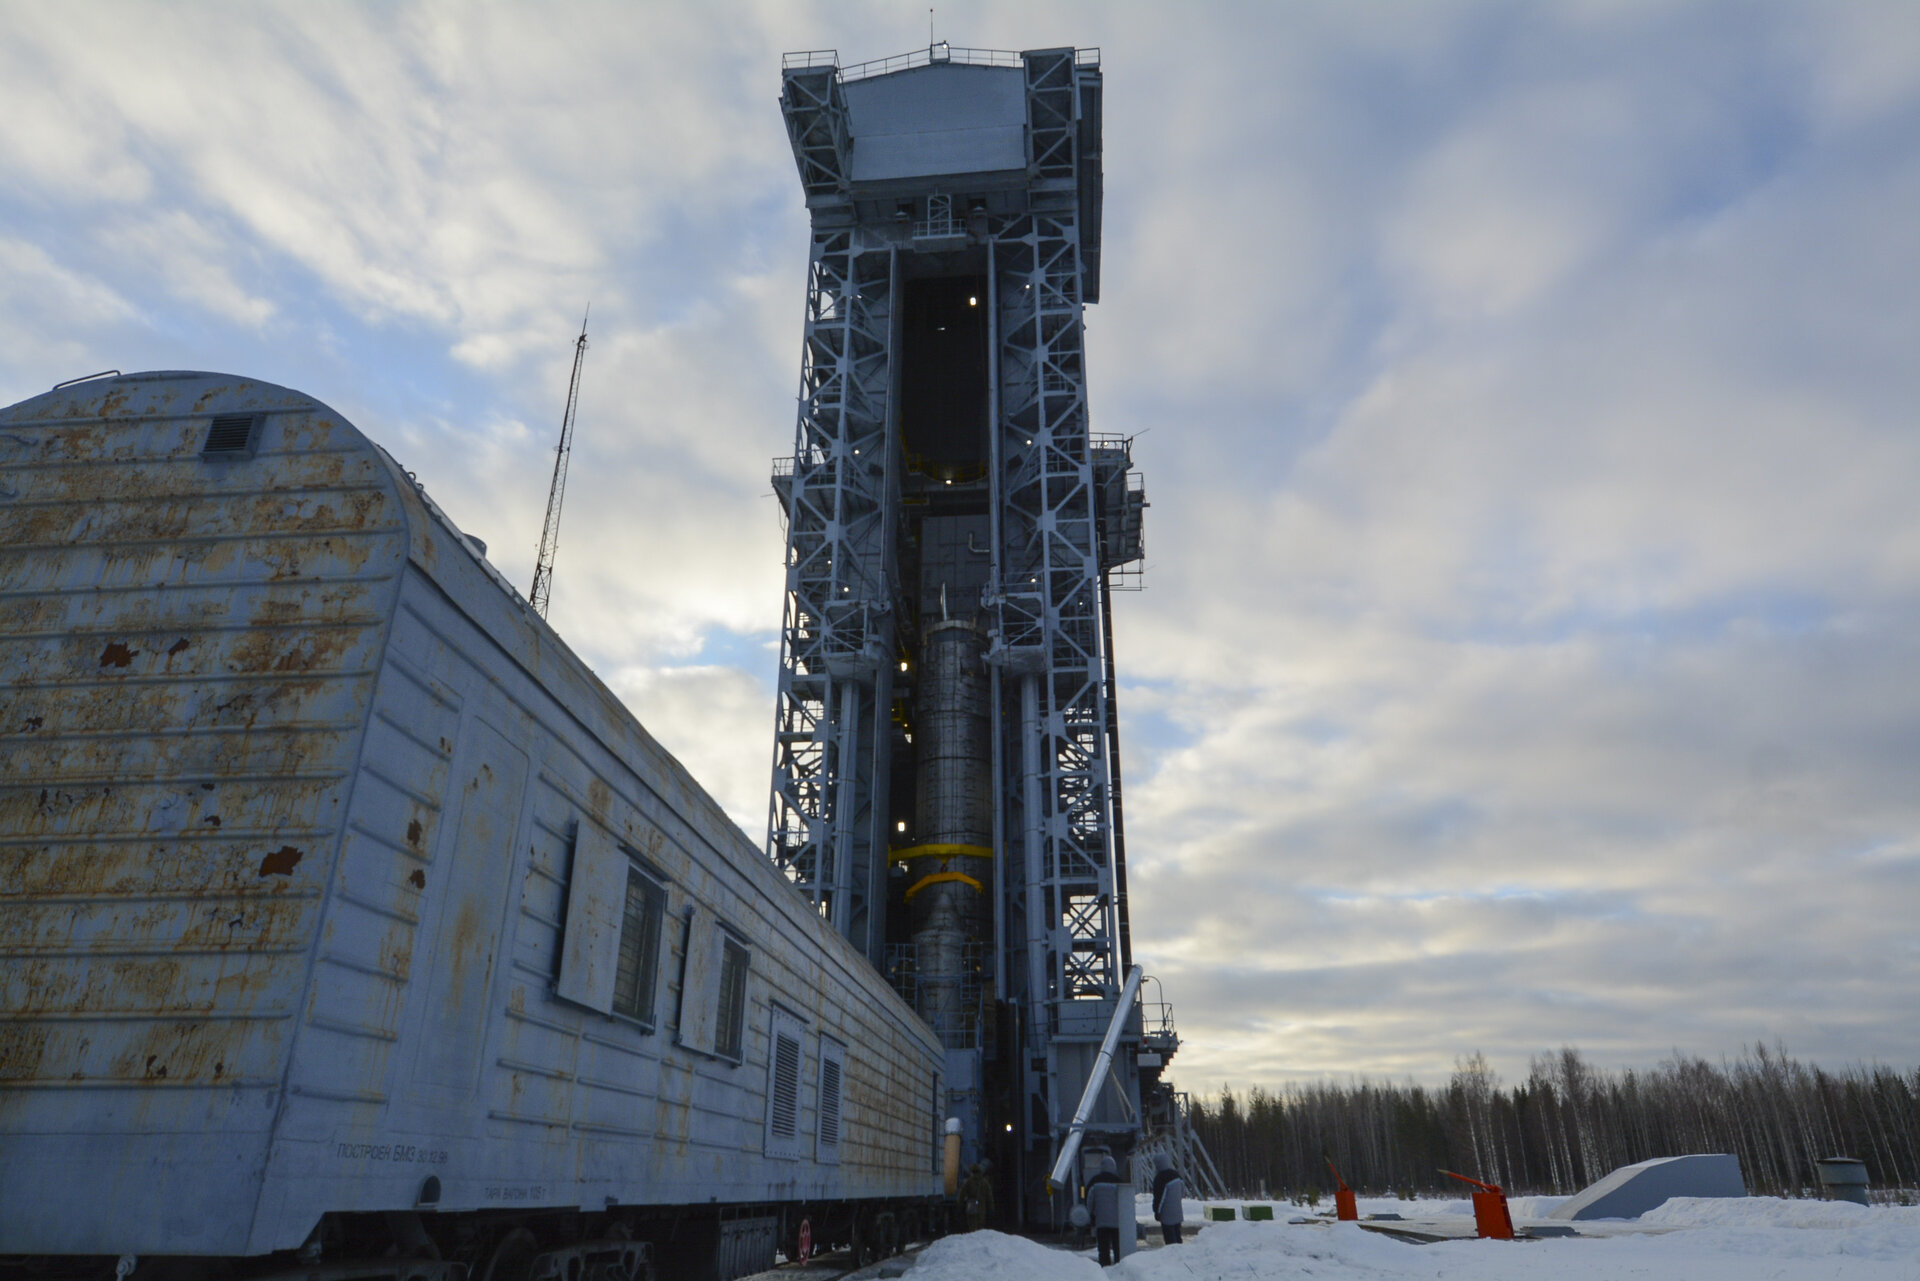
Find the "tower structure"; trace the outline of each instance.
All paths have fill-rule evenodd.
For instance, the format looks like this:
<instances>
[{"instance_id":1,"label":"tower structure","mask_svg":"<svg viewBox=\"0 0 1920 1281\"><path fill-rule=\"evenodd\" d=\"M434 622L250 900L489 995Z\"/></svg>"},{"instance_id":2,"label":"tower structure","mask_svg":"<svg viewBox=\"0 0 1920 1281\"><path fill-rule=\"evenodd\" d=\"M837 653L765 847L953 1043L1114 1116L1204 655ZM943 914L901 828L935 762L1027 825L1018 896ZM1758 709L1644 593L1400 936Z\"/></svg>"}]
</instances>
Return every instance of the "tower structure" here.
<instances>
[{"instance_id":1,"label":"tower structure","mask_svg":"<svg viewBox=\"0 0 1920 1281\"><path fill-rule=\"evenodd\" d=\"M1087 1142L1125 1155L1141 1126L1140 1024L1131 997L1109 594L1140 565L1144 500L1126 441L1090 432L1082 311L1100 297L1101 79L1098 50L981 51L939 45L902 57L842 68L832 51L787 55L781 103L812 222L796 446L773 470L787 526L787 576L768 850L800 892L897 984L948 1045L947 1114L961 1118L968 1161L989 1156L1029 1223L1058 1217L1045 1185L1118 1010L1119 1050L1085 1113Z\"/></svg>"}]
</instances>

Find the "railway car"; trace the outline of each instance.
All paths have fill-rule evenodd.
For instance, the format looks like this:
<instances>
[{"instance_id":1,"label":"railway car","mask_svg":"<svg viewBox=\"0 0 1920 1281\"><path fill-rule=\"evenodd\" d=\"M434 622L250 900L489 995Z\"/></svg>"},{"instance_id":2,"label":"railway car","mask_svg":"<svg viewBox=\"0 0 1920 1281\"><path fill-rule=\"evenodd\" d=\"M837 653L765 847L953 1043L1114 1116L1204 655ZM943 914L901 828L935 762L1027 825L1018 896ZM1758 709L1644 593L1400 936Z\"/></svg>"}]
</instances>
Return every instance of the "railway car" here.
<instances>
[{"instance_id":1,"label":"railway car","mask_svg":"<svg viewBox=\"0 0 1920 1281\"><path fill-rule=\"evenodd\" d=\"M940 1043L864 958L826 923L385 451L320 401L263 382L201 372L156 372L85 380L0 411L0 1257L45 1275L520 1281L729 1276L771 1265L777 1243L852 1244L869 1255L934 1226L939 1204Z\"/></svg>"}]
</instances>

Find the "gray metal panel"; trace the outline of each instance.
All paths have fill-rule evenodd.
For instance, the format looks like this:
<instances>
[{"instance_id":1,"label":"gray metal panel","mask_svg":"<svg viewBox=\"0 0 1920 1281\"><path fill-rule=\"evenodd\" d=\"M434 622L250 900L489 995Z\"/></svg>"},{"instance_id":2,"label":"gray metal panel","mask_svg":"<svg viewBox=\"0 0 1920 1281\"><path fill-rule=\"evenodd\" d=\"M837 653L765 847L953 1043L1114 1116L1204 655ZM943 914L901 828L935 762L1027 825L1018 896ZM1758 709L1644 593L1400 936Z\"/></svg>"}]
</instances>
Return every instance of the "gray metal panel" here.
<instances>
[{"instance_id":1,"label":"gray metal panel","mask_svg":"<svg viewBox=\"0 0 1920 1281\"><path fill-rule=\"evenodd\" d=\"M243 1245L359 745L406 542L387 472L345 421L311 398L266 384L200 373L93 381L0 410L0 656L10 678L0 696L7 774L0 784L0 995L0 1251L232 1250ZM202 462L201 448L213 413L264 411L251 458Z\"/></svg>"},{"instance_id":2,"label":"gray metal panel","mask_svg":"<svg viewBox=\"0 0 1920 1281\"><path fill-rule=\"evenodd\" d=\"M704 1054L712 1054L715 1049L723 935L714 912L702 905L695 904L687 918L680 1007L676 1030L676 1043Z\"/></svg>"},{"instance_id":3,"label":"gray metal panel","mask_svg":"<svg viewBox=\"0 0 1920 1281\"><path fill-rule=\"evenodd\" d=\"M1747 1193L1736 1156L1728 1154L1701 1154L1652 1159L1618 1168L1549 1212L1549 1218L1571 1220L1636 1218L1673 1197L1745 1197Z\"/></svg>"},{"instance_id":4,"label":"gray metal panel","mask_svg":"<svg viewBox=\"0 0 1920 1281\"><path fill-rule=\"evenodd\" d=\"M1019 67L925 66L843 85L853 139L850 177L857 184L900 179L1024 170L1027 162L1025 134L1027 115L1023 74Z\"/></svg>"},{"instance_id":5,"label":"gray metal panel","mask_svg":"<svg viewBox=\"0 0 1920 1281\"><path fill-rule=\"evenodd\" d=\"M616 982L623 901L630 862L597 827L589 825L576 831L568 877L563 951L555 987L556 996L604 1014L612 1012Z\"/></svg>"}]
</instances>

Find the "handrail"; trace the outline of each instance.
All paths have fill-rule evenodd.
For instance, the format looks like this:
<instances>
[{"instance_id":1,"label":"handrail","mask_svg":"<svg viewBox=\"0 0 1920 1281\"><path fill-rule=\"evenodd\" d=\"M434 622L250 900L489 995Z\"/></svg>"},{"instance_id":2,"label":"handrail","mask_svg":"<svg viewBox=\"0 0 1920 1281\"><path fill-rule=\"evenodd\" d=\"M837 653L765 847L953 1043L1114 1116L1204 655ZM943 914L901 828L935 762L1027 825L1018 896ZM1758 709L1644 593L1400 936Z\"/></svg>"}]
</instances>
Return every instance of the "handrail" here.
<instances>
[{"instance_id":1,"label":"handrail","mask_svg":"<svg viewBox=\"0 0 1920 1281\"><path fill-rule=\"evenodd\" d=\"M843 84L923 66L936 65L961 65L1018 68L1024 66L1024 55L1015 51L958 47L943 41L908 52L840 67L838 51L834 49L793 51L782 54L782 71L814 69L828 67L838 68L838 79ZM1102 54L1098 47L1074 49L1074 66L1079 67L1100 67Z\"/></svg>"},{"instance_id":2,"label":"handrail","mask_svg":"<svg viewBox=\"0 0 1920 1281\"><path fill-rule=\"evenodd\" d=\"M839 58L837 49L786 52L782 58L782 70L786 70L822 67L837 67Z\"/></svg>"},{"instance_id":3,"label":"handrail","mask_svg":"<svg viewBox=\"0 0 1920 1281\"><path fill-rule=\"evenodd\" d=\"M955 47L942 41L904 54L870 60L842 68L840 72L841 83L846 83L922 66L951 64L955 65L1019 67L1025 65L1020 53L1012 51Z\"/></svg>"},{"instance_id":4,"label":"handrail","mask_svg":"<svg viewBox=\"0 0 1920 1281\"><path fill-rule=\"evenodd\" d=\"M121 375L121 371L116 369L102 371L57 383L51 390L56 391L81 383L105 377Z\"/></svg>"}]
</instances>

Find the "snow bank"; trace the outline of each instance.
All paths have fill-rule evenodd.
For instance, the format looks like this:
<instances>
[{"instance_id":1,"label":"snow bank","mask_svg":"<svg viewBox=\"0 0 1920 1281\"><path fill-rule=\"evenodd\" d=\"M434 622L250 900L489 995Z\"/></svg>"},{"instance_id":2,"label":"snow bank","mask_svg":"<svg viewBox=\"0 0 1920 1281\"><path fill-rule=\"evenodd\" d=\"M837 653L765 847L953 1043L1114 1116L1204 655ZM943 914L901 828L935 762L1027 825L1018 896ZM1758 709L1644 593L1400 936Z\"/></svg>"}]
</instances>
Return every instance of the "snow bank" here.
<instances>
[{"instance_id":1,"label":"snow bank","mask_svg":"<svg viewBox=\"0 0 1920 1281\"><path fill-rule=\"evenodd\" d=\"M1106 1274L1092 1259L1042 1246L1026 1239L989 1230L983 1230L939 1238L919 1252L908 1275L912 1281L1023 1281L1098 1281Z\"/></svg>"},{"instance_id":2,"label":"snow bank","mask_svg":"<svg viewBox=\"0 0 1920 1281\"><path fill-rule=\"evenodd\" d=\"M1640 1220L1662 1232L1517 1242L1465 1240L1417 1247L1350 1224L1287 1225L1276 1202L1276 1222L1215 1222L1179 1247L1144 1249L1103 1273L1091 1259L989 1231L941 1239L922 1252L907 1281L1131 1281L1393 1281L1640 1281L1650 1278L1685 1278L1689 1281L1815 1281L1913 1281L1920 1252L1920 1208L1858 1207L1848 1203L1717 1198L1673 1200ZM1420 1202L1413 1211L1425 1217L1448 1202Z\"/></svg>"},{"instance_id":3,"label":"snow bank","mask_svg":"<svg viewBox=\"0 0 1920 1281\"><path fill-rule=\"evenodd\" d=\"M1309 1275L1319 1281L1543 1281L1643 1281L1650 1277L1710 1281L1749 1281L1760 1276L1780 1280L1912 1281L1920 1251L1920 1210L1896 1215L1875 1209L1875 1217L1844 1231L1812 1231L1776 1226L1683 1229L1654 1235L1513 1242L1467 1240L1422 1246L1406 1244L1351 1224L1301 1226L1259 1223L1223 1223L1210 1226L1187 1245L1138 1253L1108 1272L1127 1281L1285 1281Z\"/></svg>"},{"instance_id":4,"label":"snow bank","mask_svg":"<svg viewBox=\"0 0 1920 1281\"><path fill-rule=\"evenodd\" d=\"M1920 1209L1876 1208L1843 1201L1798 1200L1759 1196L1740 1198L1673 1198L1640 1216L1636 1222L1646 1226L1826 1229L1855 1228L1884 1222L1892 1223L1907 1215L1920 1223Z\"/></svg>"},{"instance_id":5,"label":"snow bank","mask_svg":"<svg viewBox=\"0 0 1920 1281\"><path fill-rule=\"evenodd\" d=\"M1434 1274L1406 1268L1419 1266L1417 1249L1350 1224L1295 1226L1278 1223L1215 1222L1182 1246L1138 1252L1106 1272L1109 1276L1136 1281L1211 1281L1216 1278L1252 1281L1309 1276L1322 1279L1413 1277Z\"/></svg>"}]
</instances>

